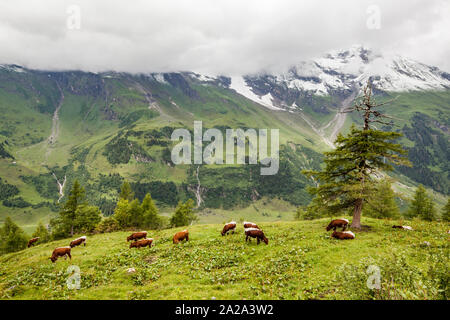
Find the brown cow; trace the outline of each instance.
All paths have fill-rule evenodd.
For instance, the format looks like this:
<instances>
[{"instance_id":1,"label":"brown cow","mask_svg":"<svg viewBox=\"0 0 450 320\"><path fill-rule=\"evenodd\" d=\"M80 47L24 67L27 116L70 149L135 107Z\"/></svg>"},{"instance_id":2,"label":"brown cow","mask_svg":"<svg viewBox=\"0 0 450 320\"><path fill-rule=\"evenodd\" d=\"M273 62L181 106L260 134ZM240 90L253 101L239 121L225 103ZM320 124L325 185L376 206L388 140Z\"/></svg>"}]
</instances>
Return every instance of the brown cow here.
<instances>
[{"instance_id":1,"label":"brown cow","mask_svg":"<svg viewBox=\"0 0 450 320\"><path fill-rule=\"evenodd\" d=\"M251 228L255 228L260 229L255 223L249 222L244 221L243 223L244 227L244 229Z\"/></svg>"},{"instance_id":2,"label":"brown cow","mask_svg":"<svg viewBox=\"0 0 450 320\"><path fill-rule=\"evenodd\" d=\"M173 238L173 243L175 244L179 243L179 242L184 240L188 241L189 239L189 233L187 229L176 233Z\"/></svg>"},{"instance_id":3,"label":"brown cow","mask_svg":"<svg viewBox=\"0 0 450 320\"><path fill-rule=\"evenodd\" d=\"M86 245L86 236L82 236L82 237L76 239L70 242L70 247L73 247L71 248L81 245L83 242L85 247Z\"/></svg>"},{"instance_id":4,"label":"brown cow","mask_svg":"<svg viewBox=\"0 0 450 320\"><path fill-rule=\"evenodd\" d=\"M340 240L355 239L355 236L353 232L349 231L345 231L341 232L338 231L334 231L331 236L332 237Z\"/></svg>"},{"instance_id":5,"label":"brown cow","mask_svg":"<svg viewBox=\"0 0 450 320\"><path fill-rule=\"evenodd\" d=\"M259 245L260 241L262 241L267 244L268 244L268 240L265 236L262 230L261 230L257 228L246 228L245 231L246 238L246 242L251 240L249 237L258 239L257 240L257 244Z\"/></svg>"},{"instance_id":6,"label":"brown cow","mask_svg":"<svg viewBox=\"0 0 450 320\"><path fill-rule=\"evenodd\" d=\"M335 231L337 230L335 229L339 227L343 228L342 231L346 231L345 230L348 225L349 221L347 219L341 218L343 219L338 219L332 220L326 228L327 232L328 231L332 229Z\"/></svg>"},{"instance_id":7,"label":"brown cow","mask_svg":"<svg viewBox=\"0 0 450 320\"><path fill-rule=\"evenodd\" d=\"M130 248L136 247L136 248L140 249L142 247L146 247L146 246L150 247L152 246L153 238L145 238L147 239L143 239L136 241L132 242L129 247Z\"/></svg>"},{"instance_id":8,"label":"brown cow","mask_svg":"<svg viewBox=\"0 0 450 320\"><path fill-rule=\"evenodd\" d=\"M409 230L413 230L412 227L408 226L403 226L395 225L391 228L396 228Z\"/></svg>"},{"instance_id":9,"label":"brown cow","mask_svg":"<svg viewBox=\"0 0 450 320\"><path fill-rule=\"evenodd\" d=\"M49 259L54 263L59 257L63 257L64 255L65 259L67 259L67 255L71 260L71 247L69 246L65 247L59 247L55 249L54 250L51 257Z\"/></svg>"},{"instance_id":10,"label":"brown cow","mask_svg":"<svg viewBox=\"0 0 450 320\"><path fill-rule=\"evenodd\" d=\"M33 245L39 240L39 237L35 237L35 238L30 239L28 243L28 248L29 248Z\"/></svg>"},{"instance_id":11,"label":"brown cow","mask_svg":"<svg viewBox=\"0 0 450 320\"><path fill-rule=\"evenodd\" d=\"M139 239L146 238L147 236L147 231L140 231L142 232L137 232L133 233L129 236L127 238L127 242L131 240L135 241Z\"/></svg>"},{"instance_id":12,"label":"brown cow","mask_svg":"<svg viewBox=\"0 0 450 320\"><path fill-rule=\"evenodd\" d=\"M227 223L223 228L221 235L223 236L227 234L231 231L234 234L236 226L236 222L234 221Z\"/></svg>"}]
</instances>

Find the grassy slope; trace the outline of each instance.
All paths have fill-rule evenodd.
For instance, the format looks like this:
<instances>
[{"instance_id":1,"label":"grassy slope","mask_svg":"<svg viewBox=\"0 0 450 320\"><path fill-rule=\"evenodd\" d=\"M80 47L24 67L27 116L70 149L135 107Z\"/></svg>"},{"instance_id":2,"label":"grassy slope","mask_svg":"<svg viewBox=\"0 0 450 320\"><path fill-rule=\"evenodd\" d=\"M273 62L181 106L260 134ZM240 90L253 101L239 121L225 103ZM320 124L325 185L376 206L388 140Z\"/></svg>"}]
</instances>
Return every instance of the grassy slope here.
<instances>
[{"instance_id":1,"label":"grassy slope","mask_svg":"<svg viewBox=\"0 0 450 320\"><path fill-rule=\"evenodd\" d=\"M75 95L68 92L66 87L64 93L65 98L60 113L60 132L56 145L49 147L46 141L30 145L32 138L39 140L46 139L51 131L51 113L44 114L37 111L35 106L39 103L45 103L52 106L58 101L60 94L50 82L42 81L43 85L38 87L39 81L33 79L34 87L45 93L45 97L37 94L24 84L22 89L13 85L17 83L22 84L20 76L12 73L10 80L4 90L0 90L0 109L4 116L0 124L2 130L14 130L10 140L18 164L13 168L10 160L0 160L0 176L20 188L20 195L28 202L35 204L45 200L35 191L34 187L26 184L18 177L22 175L31 175L49 172L43 165L62 167L67 164L71 156L70 152L73 147L91 148L86 160L86 166L94 179L101 173L119 173L124 177L133 181L139 180L146 182L155 180L172 181L179 184L188 180L186 168L182 166L169 167L158 161L151 163L137 163L133 159L127 164L111 165L102 154L105 145L118 131L118 121L105 120L101 110L105 104L103 96L94 98L86 93ZM320 152L328 149L324 143L298 115L285 112L272 112L229 90L220 87L189 82L201 99L191 99L174 87L158 83L143 82L142 84L157 100L161 113L158 118L138 120L135 129L145 131L166 126L176 126L183 125L191 128L194 120L202 119L205 127L225 125L233 127L280 128L280 140L282 144L292 141ZM399 99L393 104L394 112L387 112L405 120L399 122L400 127L409 120L415 111L421 111L438 119L439 110L445 113L448 108L449 92L431 92L426 94L418 93L401 94ZM125 77L120 79L105 79L109 93L108 104L118 114L127 114L136 110L148 109L148 105L142 93L134 87L136 80ZM0 222L9 214L30 233L39 220L48 221L49 216L44 209L31 212L30 208L24 210L7 208L0 204ZM314 113L310 115L323 125L335 114L322 115ZM83 76L74 82L75 87L83 87ZM353 117L348 117L343 130L347 132ZM445 203L445 198L438 194L437 201L439 207ZM223 211L218 214L226 217L235 215L235 211L227 212ZM151 155L158 154L158 146L147 150ZM205 215L203 222L218 222L215 216L208 219ZM257 215L251 206L247 209L237 210ZM412 191L400 184L398 190L406 190L409 197ZM411 186L405 177L395 177L404 182ZM21 92L28 92L23 98ZM144 140L137 139L144 146ZM87 84L88 89L94 86ZM407 145L409 140L403 139Z\"/></svg>"},{"instance_id":2,"label":"grassy slope","mask_svg":"<svg viewBox=\"0 0 450 320\"><path fill-rule=\"evenodd\" d=\"M429 254L441 252L448 258L448 224L413 221L409 224L416 230L412 231L391 229L392 224L401 222L365 218L364 223L372 227L371 231L358 232L354 241L340 241L331 239L324 227L330 219L296 222L260 223L269 239L269 245L244 242L242 225L238 226L237 233L226 237L220 237L221 225L198 225L189 227L190 242L177 245L172 244L171 237L177 229L150 232L149 236L155 238L155 247L130 250L125 240L129 231L89 236L87 246L74 248L72 261L62 259L53 265L48 258L54 247L68 245L68 239L40 245L27 250L0 257L0 292L3 298L28 299L208 299L214 297L221 299L340 299L359 298L348 294L343 272L339 271L343 264L357 265L363 261L378 265L382 268L391 268L385 262L399 254L404 258L406 264L398 272L411 268L414 272L427 271L430 264L425 259ZM68 290L65 284L67 267L72 264L81 267L81 290ZM365 288L366 275L364 270L360 279L350 285ZM136 268L136 274L126 274L129 267ZM424 241L430 242L431 246L423 246Z\"/></svg>"}]
</instances>

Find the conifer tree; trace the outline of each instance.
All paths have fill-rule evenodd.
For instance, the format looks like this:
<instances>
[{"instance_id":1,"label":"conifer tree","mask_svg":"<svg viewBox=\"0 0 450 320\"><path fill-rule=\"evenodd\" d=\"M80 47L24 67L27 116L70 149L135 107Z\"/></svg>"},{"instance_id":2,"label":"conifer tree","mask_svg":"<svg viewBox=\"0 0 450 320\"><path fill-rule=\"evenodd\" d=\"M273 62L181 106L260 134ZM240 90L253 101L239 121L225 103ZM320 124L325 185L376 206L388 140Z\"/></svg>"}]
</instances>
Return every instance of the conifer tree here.
<instances>
[{"instance_id":1,"label":"conifer tree","mask_svg":"<svg viewBox=\"0 0 450 320\"><path fill-rule=\"evenodd\" d=\"M124 181L121 187L121 191L119 195L119 199L121 199L128 200L130 203L134 198L134 193L132 190L130 183L128 181Z\"/></svg>"},{"instance_id":2,"label":"conifer tree","mask_svg":"<svg viewBox=\"0 0 450 320\"><path fill-rule=\"evenodd\" d=\"M395 194L392 188L391 182L387 179L384 179L376 183L373 195L368 199L367 210L367 215L377 218L395 218L400 216L400 211L397 204L395 200Z\"/></svg>"},{"instance_id":3,"label":"conifer tree","mask_svg":"<svg viewBox=\"0 0 450 320\"><path fill-rule=\"evenodd\" d=\"M191 198L185 202L186 203L179 202L177 206L174 214L171 218L170 220L170 224L175 227L184 226L186 226L197 219L192 209L194 208L194 202Z\"/></svg>"},{"instance_id":4,"label":"conifer tree","mask_svg":"<svg viewBox=\"0 0 450 320\"><path fill-rule=\"evenodd\" d=\"M0 229L0 254L4 254L6 253L13 252L21 250L25 248L27 244L27 239L22 229L18 225L14 223L10 217L7 217L4 222L3 226Z\"/></svg>"},{"instance_id":5,"label":"conifer tree","mask_svg":"<svg viewBox=\"0 0 450 320\"><path fill-rule=\"evenodd\" d=\"M161 220L159 216L158 215L158 210L150 194L148 192L142 201L142 205L144 224L146 227L150 227L151 229L155 229L159 228L161 224Z\"/></svg>"},{"instance_id":6,"label":"conifer tree","mask_svg":"<svg viewBox=\"0 0 450 320\"><path fill-rule=\"evenodd\" d=\"M374 174L381 170L388 171L393 169L391 164L400 165L409 165L409 161L402 156L407 152L394 141L402 135L396 132L387 132L371 129L370 124L374 122L387 124L379 118L390 118L375 109L385 104L376 104L372 98L370 81L364 89L364 95L354 108L346 111L363 111L364 129L358 129L353 125L348 135L339 134L335 142L335 150L325 153L325 169L321 171L303 171L307 176L314 177L318 184L317 186L308 190L317 198L315 203L321 203L323 208L334 214L351 209L353 210L353 218L351 227L361 229L361 215L364 203L370 198L374 191Z\"/></svg>"},{"instance_id":7,"label":"conifer tree","mask_svg":"<svg viewBox=\"0 0 450 320\"><path fill-rule=\"evenodd\" d=\"M416 190L413 200L411 202L410 207L408 212L408 216L412 218L417 217L423 220L431 221L436 219L436 212L433 201L428 195L424 186L423 185L419 185Z\"/></svg>"},{"instance_id":8,"label":"conifer tree","mask_svg":"<svg viewBox=\"0 0 450 320\"><path fill-rule=\"evenodd\" d=\"M69 195L69 197L59 214L62 221L60 221L63 225L68 227L70 231L70 235L73 236L77 209L80 205L84 204L85 195L85 191L83 187L79 184L78 180L75 180Z\"/></svg>"}]
</instances>

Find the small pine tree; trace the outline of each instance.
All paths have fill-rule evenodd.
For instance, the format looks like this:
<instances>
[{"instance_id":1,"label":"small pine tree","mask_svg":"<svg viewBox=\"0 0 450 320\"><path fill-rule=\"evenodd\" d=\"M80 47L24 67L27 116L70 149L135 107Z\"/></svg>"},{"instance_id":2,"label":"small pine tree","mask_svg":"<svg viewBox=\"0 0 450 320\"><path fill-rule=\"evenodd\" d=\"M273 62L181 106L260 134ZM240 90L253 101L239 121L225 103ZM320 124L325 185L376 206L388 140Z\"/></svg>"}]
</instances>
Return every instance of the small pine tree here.
<instances>
[{"instance_id":1,"label":"small pine tree","mask_svg":"<svg viewBox=\"0 0 450 320\"><path fill-rule=\"evenodd\" d=\"M0 229L0 254L4 254L6 253L18 251L24 249L27 245L27 238L21 228L13 222L11 218L7 217L5 220L4 224Z\"/></svg>"},{"instance_id":2,"label":"small pine tree","mask_svg":"<svg viewBox=\"0 0 450 320\"><path fill-rule=\"evenodd\" d=\"M131 226L131 217L129 207L129 201L121 198L117 203L116 207L114 211L113 217L118 223L121 229L122 228L126 228L130 226Z\"/></svg>"},{"instance_id":3,"label":"small pine tree","mask_svg":"<svg viewBox=\"0 0 450 320\"><path fill-rule=\"evenodd\" d=\"M76 213L76 219L74 223L74 229L77 233L81 233L92 232L101 220L101 212L97 206L92 206L84 204L79 206L78 207Z\"/></svg>"},{"instance_id":4,"label":"small pine tree","mask_svg":"<svg viewBox=\"0 0 450 320\"><path fill-rule=\"evenodd\" d=\"M387 179L383 179L375 185L374 192L370 199L368 199L368 203L366 209L367 214L375 218L396 218L400 216L400 211L398 206L395 200L395 194L392 188L391 182Z\"/></svg>"},{"instance_id":5,"label":"small pine tree","mask_svg":"<svg viewBox=\"0 0 450 320\"><path fill-rule=\"evenodd\" d=\"M413 200L412 199L408 213L409 218L417 217L423 220L431 221L435 219L436 214L434 204L430 197L428 195L424 186L420 184L416 190Z\"/></svg>"},{"instance_id":6,"label":"small pine tree","mask_svg":"<svg viewBox=\"0 0 450 320\"><path fill-rule=\"evenodd\" d=\"M448 198L447 203L443 208L442 211L442 217L441 217L443 221L450 222L450 198Z\"/></svg>"},{"instance_id":7,"label":"small pine tree","mask_svg":"<svg viewBox=\"0 0 450 320\"><path fill-rule=\"evenodd\" d=\"M161 224L161 220L158 214L158 210L150 194L148 193L147 193L142 202L143 217L144 221L144 226L149 227L152 229L156 229L160 228Z\"/></svg>"},{"instance_id":8,"label":"small pine tree","mask_svg":"<svg viewBox=\"0 0 450 320\"><path fill-rule=\"evenodd\" d=\"M143 210L140 203L138 199L134 199L129 205L130 226L135 227L139 227L143 226L144 222L144 219Z\"/></svg>"},{"instance_id":9,"label":"small pine tree","mask_svg":"<svg viewBox=\"0 0 450 320\"><path fill-rule=\"evenodd\" d=\"M121 199L128 200L130 203L134 198L134 192L133 192L130 184L128 181L124 181L121 187L121 191L119 195L119 199Z\"/></svg>"},{"instance_id":10,"label":"small pine tree","mask_svg":"<svg viewBox=\"0 0 450 320\"><path fill-rule=\"evenodd\" d=\"M170 220L170 224L175 227L184 226L186 226L198 219L194 213L192 209L194 208L194 202L192 199L188 199L185 203L179 202L177 206L174 214L171 218Z\"/></svg>"},{"instance_id":11,"label":"small pine tree","mask_svg":"<svg viewBox=\"0 0 450 320\"><path fill-rule=\"evenodd\" d=\"M38 237L39 237L39 242L37 243L44 243L50 241L50 234L48 230L41 221L39 223L35 231L32 235L33 238Z\"/></svg>"}]
</instances>

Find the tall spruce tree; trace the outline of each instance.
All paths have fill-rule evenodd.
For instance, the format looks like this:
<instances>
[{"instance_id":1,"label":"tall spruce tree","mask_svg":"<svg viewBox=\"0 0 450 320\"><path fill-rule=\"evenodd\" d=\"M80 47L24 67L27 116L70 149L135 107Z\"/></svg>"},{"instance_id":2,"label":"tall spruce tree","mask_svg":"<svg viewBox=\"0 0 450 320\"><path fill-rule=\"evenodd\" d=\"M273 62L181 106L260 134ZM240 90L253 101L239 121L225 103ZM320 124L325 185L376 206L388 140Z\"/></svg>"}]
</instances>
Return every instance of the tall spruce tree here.
<instances>
[{"instance_id":1,"label":"tall spruce tree","mask_svg":"<svg viewBox=\"0 0 450 320\"><path fill-rule=\"evenodd\" d=\"M61 222L68 227L70 231L70 235L73 236L77 211L78 207L84 203L85 195L85 191L83 187L79 184L78 180L75 180L69 195L68 201L64 204L62 209L59 214L62 221Z\"/></svg>"},{"instance_id":2,"label":"tall spruce tree","mask_svg":"<svg viewBox=\"0 0 450 320\"><path fill-rule=\"evenodd\" d=\"M388 124L381 118L390 118L375 109L387 103L378 104L373 100L370 81L364 89L364 96L358 100L355 107L344 112L356 111L363 112L363 118L364 124L363 129L358 129L353 125L348 135L339 134L335 142L335 150L325 153L325 169L321 171L303 171L307 176L314 177L317 182L317 186L308 190L317 198L315 203L321 203L322 208L333 213L345 211L352 209L353 213L352 228L361 229L361 215L364 203L371 197L374 191L374 174L381 170L388 171L393 169L391 164L400 165L409 165L409 161L404 157L406 151L394 141L402 135L396 132L387 132L371 129L370 124L374 122Z\"/></svg>"}]
</instances>

